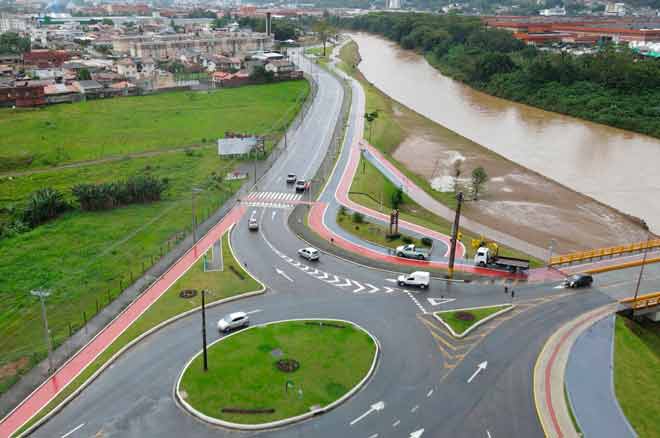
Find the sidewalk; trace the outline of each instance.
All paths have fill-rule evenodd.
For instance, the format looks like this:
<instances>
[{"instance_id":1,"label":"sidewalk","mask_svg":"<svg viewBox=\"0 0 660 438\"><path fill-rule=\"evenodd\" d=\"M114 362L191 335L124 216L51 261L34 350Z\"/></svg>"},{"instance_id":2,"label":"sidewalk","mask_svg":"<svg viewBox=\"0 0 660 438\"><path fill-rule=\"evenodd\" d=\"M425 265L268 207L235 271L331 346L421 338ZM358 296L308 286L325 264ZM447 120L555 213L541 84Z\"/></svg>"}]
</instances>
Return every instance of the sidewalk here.
<instances>
[{"instance_id":1,"label":"sidewalk","mask_svg":"<svg viewBox=\"0 0 660 438\"><path fill-rule=\"evenodd\" d=\"M571 405L577 421L584 436L593 437L633 438L637 436L628 422L619 405L615 395L613 378L614 330L615 315L608 315L581 334L571 350L566 372L566 387Z\"/></svg>"},{"instance_id":2,"label":"sidewalk","mask_svg":"<svg viewBox=\"0 0 660 438\"><path fill-rule=\"evenodd\" d=\"M533 373L533 386L535 403L538 415L546 437L577 437L578 435L573 425L565 400L565 379L566 365L573 345L579 336L595 323L616 310L618 304L609 304L593 310L563 325L549 338L538 357Z\"/></svg>"}]
</instances>

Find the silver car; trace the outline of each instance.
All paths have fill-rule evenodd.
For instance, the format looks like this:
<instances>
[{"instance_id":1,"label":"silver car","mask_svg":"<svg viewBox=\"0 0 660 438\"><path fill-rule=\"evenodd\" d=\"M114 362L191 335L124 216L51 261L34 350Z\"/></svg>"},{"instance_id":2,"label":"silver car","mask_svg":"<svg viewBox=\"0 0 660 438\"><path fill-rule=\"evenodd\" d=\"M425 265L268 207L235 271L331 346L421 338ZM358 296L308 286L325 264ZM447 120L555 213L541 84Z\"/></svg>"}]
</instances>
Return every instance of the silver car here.
<instances>
[{"instance_id":1,"label":"silver car","mask_svg":"<svg viewBox=\"0 0 660 438\"><path fill-rule=\"evenodd\" d=\"M308 248L303 248L298 250L298 254L302 257L305 258L310 261L318 260L319 258L319 252L317 249L310 247L306 247Z\"/></svg>"},{"instance_id":2,"label":"silver car","mask_svg":"<svg viewBox=\"0 0 660 438\"><path fill-rule=\"evenodd\" d=\"M249 319L246 313L242 312L236 312L228 315L219 320L217 326L219 331L225 333L237 329L244 328L249 326Z\"/></svg>"}]
</instances>

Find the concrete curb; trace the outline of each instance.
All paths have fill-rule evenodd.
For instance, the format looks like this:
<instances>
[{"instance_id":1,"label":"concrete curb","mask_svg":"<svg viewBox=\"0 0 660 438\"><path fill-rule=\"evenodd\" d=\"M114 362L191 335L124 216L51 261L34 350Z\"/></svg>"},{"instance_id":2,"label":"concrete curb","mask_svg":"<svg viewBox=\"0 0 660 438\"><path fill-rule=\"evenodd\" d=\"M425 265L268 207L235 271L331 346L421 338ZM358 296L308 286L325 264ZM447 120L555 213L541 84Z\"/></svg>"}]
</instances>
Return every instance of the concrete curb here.
<instances>
[{"instance_id":1,"label":"concrete curb","mask_svg":"<svg viewBox=\"0 0 660 438\"><path fill-rule=\"evenodd\" d=\"M327 412L333 409L343 403L361 389L364 385L372 376L376 368L380 354L381 348L378 339L368 331L358 324L347 320L327 318L298 318L292 319L274 321L250 327L221 338L215 341L208 346L210 347L219 342L249 330L274 324L286 322L303 321L337 321L349 324L361 330L368 335L374 342L376 348L370 369L361 381L357 383L354 387L341 397L328 405L312 411L293 417L266 423L254 424L244 424L229 422L208 416L198 411L185 401L180 392L181 381L185 372L193 361L202 353L202 349L188 361L181 372L174 388L175 399L182 409L198 419L207 423L232 429L250 431L272 429L299 422Z\"/></svg>"},{"instance_id":2,"label":"concrete curb","mask_svg":"<svg viewBox=\"0 0 660 438\"><path fill-rule=\"evenodd\" d=\"M564 394L566 365L572 346L580 335L595 323L616 310L618 304L607 304L579 316L559 327L547 340L537 358L533 371L533 395L538 418L546 437L579 437L570 418ZM553 374L556 381L552 384ZM554 346L554 350L550 352L551 347Z\"/></svg>"},{"instance_id":3,"label":"concrete curb","mask_svg":"<svg viewBox=\"0 0 660 438\"><path fill-rule=\"evenodd\" d=\"M448 329L453 336L460 339L465 337L478 327L495 318L505 313L514 309L518 305L514 304L503 304L499 305L495 305L471 307L467 308L452 309L444 311L432 312L433 317L441 323L444 327ZM482 319L471 326L466 330L458 335L451 326L444 321L437 313L446 313L450 312L463 311L493 307L497 307L500 306L508 306Z\"/></svg>"},{"instance_id":4,"label":"concrete curb","mask_svg":"<svg viewBox=\"0 0 660 438\"><path fill-rule=\"evenodd\" d=\"M45 423L62 409L75 398L101 374L105 369L111 365L123 354L147 337L168 325L188 316L200 310L201 306L174 316L158 324L131 341L123 347L112 356L96 371L71 394L56 406L47 414L30 427L20 434L15 436L20 437L24 437L29 435ZM206 305L207 308L216 306L241 299L263 294L266 290L266 286L243 267L247 274L253 278L261 285L260 289L213 302ZM233 229L233 224L227 231L227 236L230 250L235 259L230 237ZM77 376L69 382L71 383L76 380ZM92 360L88 366L92 364ZM85 368L80 372L84 372ZM38 411L35 415L39 415Z\"/></svg>"}]
</instances>

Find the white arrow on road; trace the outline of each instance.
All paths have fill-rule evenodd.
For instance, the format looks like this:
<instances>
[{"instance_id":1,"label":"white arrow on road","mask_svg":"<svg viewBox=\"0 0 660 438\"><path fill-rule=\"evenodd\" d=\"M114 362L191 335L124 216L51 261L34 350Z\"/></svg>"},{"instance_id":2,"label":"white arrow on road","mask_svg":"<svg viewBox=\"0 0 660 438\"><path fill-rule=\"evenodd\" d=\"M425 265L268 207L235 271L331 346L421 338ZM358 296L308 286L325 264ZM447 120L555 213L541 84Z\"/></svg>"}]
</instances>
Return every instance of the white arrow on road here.
<instances>
[{"instance_id":1,"label":"white arrow on road","mask_svg":"<svg viewBox=\"0 0 660 438\"><path fill-rule=\"evenodd\" d=\"M383 401L379 401L379 402L372 404L369 410L355 419L350 423L351 426L355 424L365 418L365 417L373 412L383 410L385 406L385 404Z\"/></svg>"},{"instance_id":2,"label":"white arrow on road","mask_svg":"<svg viewBox=\"0 0 660 438\"><path fill-rule=\"evenodd\" d=\"M372 294L378 292L380 289L368 283L366 283L364 284L370 288L371 289L367 292L370 294Z\"/></svg>"},{"instance_id":3,"label":"white arrow on road","mask_svg":"<svg viewBox=\"0 0 660 438\"><path fill-rule=\"evenodd\" d=\"M423 428L410 433L410 438L421 438L421 437L424 432Z\"/></svg>"},{"instance_id":4,"label":"white arrow on road","mask_svg":"<svg viewBox=\"0 0 660 438\"><path fill-rule=\"evenodd\" d=\"M295 281L285 273L285 272L278 268L275 269L277 273L278 274L282 276L286 279L291 282Z\"/></svg>"},{"instance_id":5,"label":"white arrow on road","mask_svg":"<svg viewBox=\"0 0 660 438\"><path fill-rule=\"evenodd\" d=\"M353 281L354 284L358 286L358 288L354 290L353 289L353 293L358 293L366 289L365 287L356 281Z\"/></svg>"},{"instance_id":6,"label":"white arrow on road","mask_svg":"<svg viewBox=\"0 0 660 438\"><path fill-rule=\"evenodd\" d=\"M427 298L427 299L432 306L435 306L443 304L454 301L456 299L452 298Z\"/></svg>"},{"instance_id":7,"label":"white arrow on road","mask_svg":"<svg viewBox=\"0 0 660 438\"><path fill-rule=\"evenodd\" d=\"M346 278L345 283L341 284L338 284L335 286L340 287L347 287L352 285L351 280L347 279Z\"/></svg>"},{"instance_id":8,"label":"white arrow on road","mask_svg":"<svg viewBox=\"0 0 660 438\"><path fill-rule=\"evenodd\" d=\"M271 216L271 220L274 220L276 216L277 212L277 210L273 210Z\"/></svg>"},{"instance_id":9,"label":"white arrow on road","mask_svg":"<svg viewBox=\"0 0 660 438\"><path fill-rule=\"evenodd\" d=\"M486 361L484 361L478 365L477 369L470 377L467 381L467 383L471 383L471 382L481 371L486 369L487 367L488 362Z\"/></svg>"}]
</instances>

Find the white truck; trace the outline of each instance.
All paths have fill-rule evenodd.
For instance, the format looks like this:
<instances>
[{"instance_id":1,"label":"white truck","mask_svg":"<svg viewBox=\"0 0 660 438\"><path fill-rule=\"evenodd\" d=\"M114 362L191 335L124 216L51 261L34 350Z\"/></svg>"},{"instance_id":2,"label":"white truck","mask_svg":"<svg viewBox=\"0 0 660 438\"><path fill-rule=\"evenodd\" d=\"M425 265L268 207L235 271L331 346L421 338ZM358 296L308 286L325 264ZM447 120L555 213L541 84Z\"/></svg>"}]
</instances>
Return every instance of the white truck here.
<instances>
[{"instance_id":1,"label":"white truck","mask_svg":"<svg viewBox=\"0 0 660 438\"><path fill-rule=\"evenodd\" d=\"M397 281L400 287L407 286L417 286L423 289L427 288L430 283L430 273L422 271L417 271L406 275L402 275L398 276Z\"/></svg>"},{"instance_id":2,"label":"white truck","mask_svg":"<svg viewBox=\"0 0 660 438\"><path fill-rule=\"evenodd\" d=\"M474 257L474 264L478 266L485 267L489 266L499 268L506 269L512 272L525 271L529 269L530 265L529 260L500 256L496 253L493 253L490 248L482 245L477 251Z\"/></svg>"},{"instance_id":3,"label":"white truck","mask_svg":"<svg viewBox=\"0 0 660 438\"><path fill-rule=\"evenodd\" d=\"M403 245L396 247L395 254L399 257L411 258L421 260L426 260L429 256L429 252L422 248L418 247L413 244Z\"/></svg>"}]
</instances>

